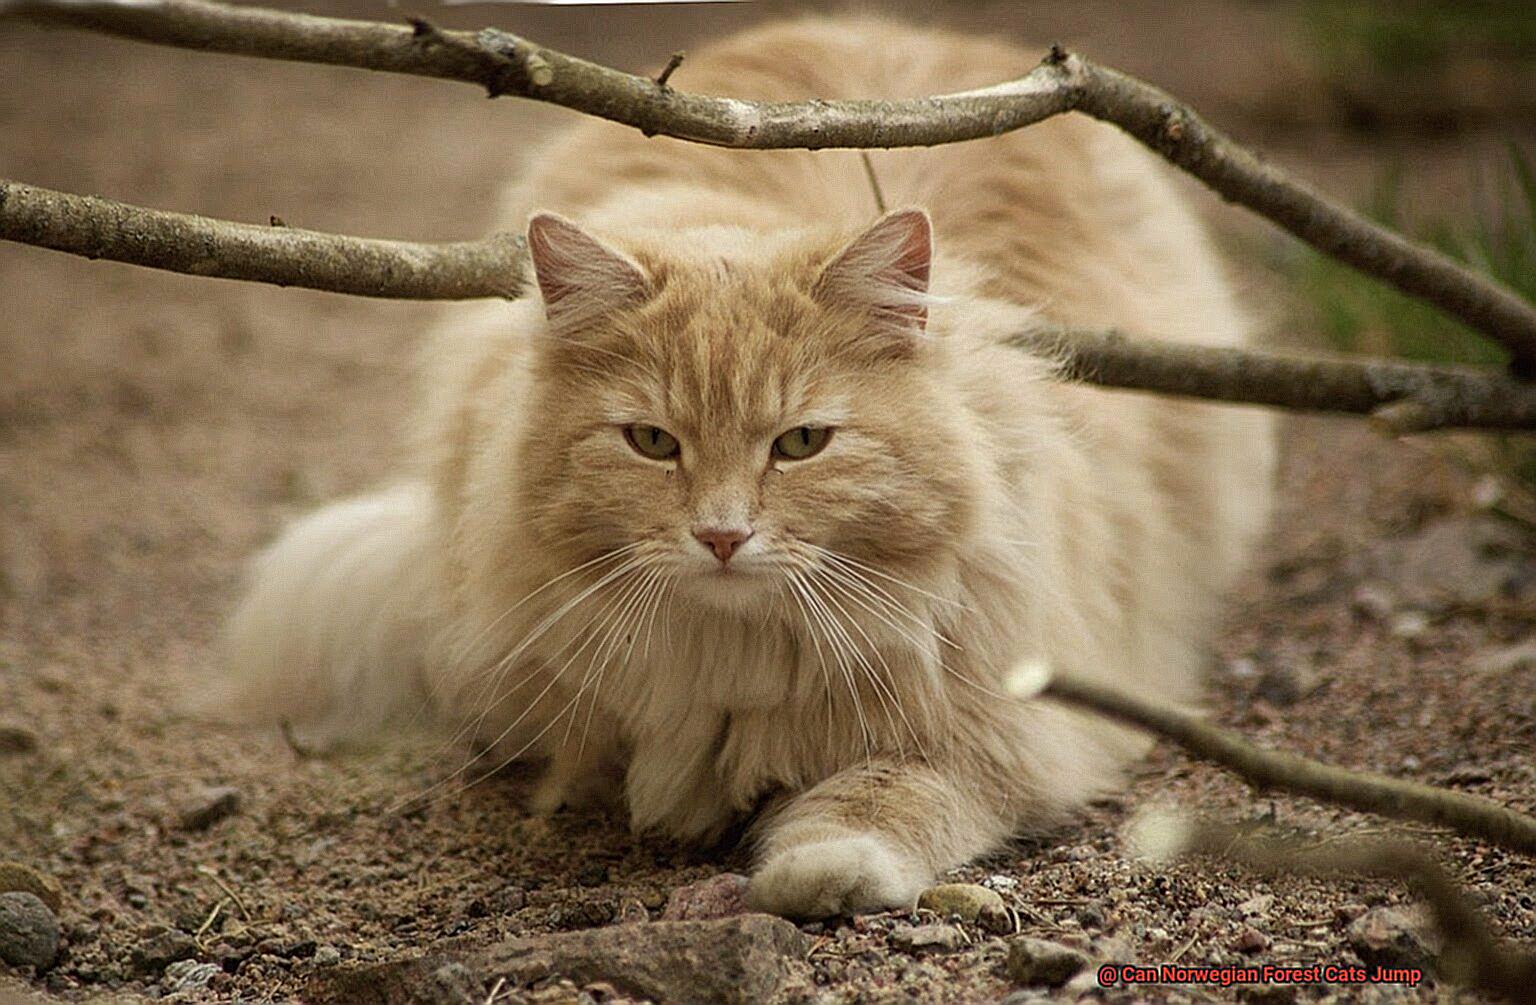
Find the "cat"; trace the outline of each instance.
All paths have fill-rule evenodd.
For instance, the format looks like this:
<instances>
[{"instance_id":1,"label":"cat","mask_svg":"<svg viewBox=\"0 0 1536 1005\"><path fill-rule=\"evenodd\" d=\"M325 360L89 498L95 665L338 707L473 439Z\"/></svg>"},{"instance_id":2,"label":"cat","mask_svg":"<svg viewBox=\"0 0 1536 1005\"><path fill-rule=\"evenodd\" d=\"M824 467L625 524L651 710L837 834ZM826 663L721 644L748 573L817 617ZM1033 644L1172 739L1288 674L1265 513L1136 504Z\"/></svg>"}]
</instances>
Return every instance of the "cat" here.
<instances>
[{"instance_id":1,"label":"cat","mask_svg":"<svg viewBox=\"0 0 1536 1005\"><path fill-rule=\"evenodd\" d=\"M1014 668L1037 664L1171 702L1193 701L1222 598L1267 522L1275 447L1263 413L1082 386L1062 379L1055 362L1007 344L1009 336L1047 324L1119 329L1140 337L1240 345L1253 329L1176 177L1115 129L1072 114L986 141L870 154L880 193L900 208L883 214L857 151L724 151L583 120L540 149L502 214L527 230L530 297L455 309L427 348L415 467L380 493L337 503L301 520L255 561L250 587L228 624L228 671L214 702L229 715L295 722L323 742L366 737L422 707L499 760L546 759L535 810L605 800L626 808L632 827L703 844L750 820L750 904L792 918L906 907L935 878L1107 790L1146 741L1082 712L1009 691ZM914 97L1021 77L1035 57L999 42L876 19L808 18L760 26L691 55L673 82L696 91L767 100Z\"/></svg>"}]
</instances>

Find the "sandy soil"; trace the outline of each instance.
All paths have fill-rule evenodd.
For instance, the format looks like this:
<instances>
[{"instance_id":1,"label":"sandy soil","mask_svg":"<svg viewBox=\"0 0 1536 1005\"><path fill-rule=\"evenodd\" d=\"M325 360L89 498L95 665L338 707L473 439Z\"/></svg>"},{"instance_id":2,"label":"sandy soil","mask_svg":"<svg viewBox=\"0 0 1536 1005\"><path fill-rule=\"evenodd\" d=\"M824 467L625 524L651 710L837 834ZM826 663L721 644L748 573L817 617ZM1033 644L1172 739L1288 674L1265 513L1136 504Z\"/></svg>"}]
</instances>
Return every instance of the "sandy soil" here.
<instances>
[{"instance_id":1,"label":"sandy soil","mask_svg":"<svg viewBox=\"0 0 1536 1005\"><path fill-rule=\"evenodd\" d=\"M174 698L210 666L210 642L234 593L241 561L293 514L385 475L396 453L417 334L439 309L178 277L4 245L0 266L0 722L35 737L36 750L0 755L0 858L24 862L63 883L64 953L46 975L0 969L0 991L81 1000L100 995L255 1001L290 1000L333 971L416 954L437 942L579 930L657 916L672 889L744 865L730 849L700 852L632 838L611 821L577 815L536 822L518 809L527 779L506 776L404 815L389 808L457 767L461 753L413 743L369 757L310 760L277 737L216 731L178 716ZM1536 662L1492 658L1533 633L1536 574L1529 544L1476 509L1476 480L1443 449L1383 442L1350 421L1308 418L1287 425L1283 513L1257 571L1238 594L1212 666L1217 716L1267 742L1350 765L1466 788L1536 811ZM561 114L432 82L189 54L0 25L0 172L23 181L169 208L372 235L443 240L479 234L497 186ZM1080 824L956 874L1001 890L1027 932L1085 948L1096 960L1342 964L1359 958L1347 925L1365 910L1409 899L1384 883L1263 879L1206 861L1160 871L1132 860L1119 833L1137 809L1160 803L1247 819L1271 812L1283 824L1321 833L1378 832L1381 823L1295 799L1260 799L1216 770L1159 750L1123 796L1096 804ZM1384 148L1334 130L1305 104L1314 89L1278 6L1048 2L940 8L955 24L1061 40L1161 83L1325 187L1355 197L1367 187ZM1003 938L970 926L962 949L924 954L896 949L891 935L914 918L885 917L805 928L813 949L785 969L785 1000L985 1000L1010 994ZM502 24L559 47L642 69L658 68L669 52L773 9L744 3L671 13L625 7L605 13L483 6L430 12L447 25ZM1506 934L1536 936L1536 867L1490 848L1428 834ZM1381 141L1414 154L1406 181L1428 201L1455 206L1477 152L1497 149L1514 125ZM238 811L201 831L179 822L207 785L237 789ZM1306 988L1299 997L1434 1000L1448 992L1425 988ZM1249 220L1212 205L1212 215L1238 248L1278 246ZM602 1000L606 991L556 984L537 992L505 985L498 1000ZM1167 988L1101 992L1111 999L1225 1000L1235 991ZM1292 316L1272 277L1251 271L1246 280L1279 323ZM166 954L216 964L207 987L187 987ZM399 12L352 2L323 8L386 18ZM1288 1001L1272 988L1246 997Z\"/></svg>"}]
</instances>

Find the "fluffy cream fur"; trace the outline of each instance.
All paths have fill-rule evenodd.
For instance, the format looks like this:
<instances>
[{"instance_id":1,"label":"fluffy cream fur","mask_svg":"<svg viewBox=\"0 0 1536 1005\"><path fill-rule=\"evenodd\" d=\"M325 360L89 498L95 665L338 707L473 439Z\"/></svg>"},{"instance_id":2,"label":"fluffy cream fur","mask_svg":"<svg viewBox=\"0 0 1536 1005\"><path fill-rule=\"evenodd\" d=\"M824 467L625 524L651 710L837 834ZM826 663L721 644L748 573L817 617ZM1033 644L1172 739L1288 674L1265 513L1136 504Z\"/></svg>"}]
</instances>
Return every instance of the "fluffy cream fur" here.
<instances>
[{"instance_id":1,"label":"fluffy cream fur","mask_svg":"<svg viewBox=\"0 0 1536 1005\"><path fill-rule=\"evenodd\" d=\"M752 816L759 860L749 894L763 909L804 916L904 905L932 878L1103 790L1141 746L1133 737L1051 703L1005 695L1008 671L1026 659L1165 699L1192 699L1220 597L1266 520L1273 448L1261 414L1075 386L1053 378L1051 365L1001 342L1043 319L1200 343L1241 343L1249 329L1202 230L1162 166L1113 129L1070 116L988 141L872 155L887 200L913 209L880 219L855 152L723 152L586 121L543 150L507 214L528 221L540 297L456 312L431 346L417 480L375 496L334 505L299 523L265 554L233 622L225 707L254 717L304 719L325 739L364 734L421 703L502 755L548 758L540 808L610 794L622 799L633 825L703 842ZM1034 57L995 43L876 21L801 20L754 30L691 56L676 86L756 98L899 97L977 86L1025 73ZM796 461L772 453L774 438L800 427L832 430L823 451ZM678 442L677 455L654 460L626 440L626 427L659 427ZM726 565L693 535L752 532Z\"/></svg>"}]
</instances>

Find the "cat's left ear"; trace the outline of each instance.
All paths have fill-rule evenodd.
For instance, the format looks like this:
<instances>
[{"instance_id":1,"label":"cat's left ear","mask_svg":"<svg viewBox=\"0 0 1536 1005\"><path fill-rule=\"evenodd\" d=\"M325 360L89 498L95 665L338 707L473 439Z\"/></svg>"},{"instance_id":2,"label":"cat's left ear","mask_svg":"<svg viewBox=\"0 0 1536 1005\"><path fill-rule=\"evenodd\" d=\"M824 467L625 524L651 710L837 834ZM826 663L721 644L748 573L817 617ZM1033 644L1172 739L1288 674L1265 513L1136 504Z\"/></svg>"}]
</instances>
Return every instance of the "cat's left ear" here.
<instances>
[{"instance_id":1,"label":"cat's left ear","mask_svg":"<svg viewBox=\"0 0 1536 1005\"><path fill-rule=\"evenodd\" d=\"M828 304L851 305L867 309L877 317L907 330L923 331L928 317L928 292L933 243L931 224L927 213L919 208L890 212L841 250L823 270L813 293Z\"/></svg>"},{"instance_id":2,"label":"cat's left ear","mask_svg":"<svg viewBox=\"0 0 1536 1005\"><path fill-rule=\"evenodd\" d=\"M528 227L527 248L544 302L547 317L552 324L567 329L579 326L610 311L634 304L649 294L650 283L638 264L622 252L610 247L569 220L557 214L542 212L531 217Z\"/></svg>"}]
</instances>

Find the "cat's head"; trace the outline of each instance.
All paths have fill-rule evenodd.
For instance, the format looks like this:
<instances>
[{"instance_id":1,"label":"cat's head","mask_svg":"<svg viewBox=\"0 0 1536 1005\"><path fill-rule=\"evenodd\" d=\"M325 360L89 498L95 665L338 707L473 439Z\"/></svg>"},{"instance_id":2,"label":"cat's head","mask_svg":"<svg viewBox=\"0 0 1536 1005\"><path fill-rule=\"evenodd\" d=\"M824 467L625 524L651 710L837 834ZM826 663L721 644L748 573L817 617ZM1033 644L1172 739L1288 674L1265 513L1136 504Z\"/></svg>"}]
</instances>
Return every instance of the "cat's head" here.
<instances>
[{"instance_id":1,"label":"cat's head","mask_svg":"<svg viewBox=\"0 0 1536 1005\"><path fill-rule=\"evenodd\" d=\"M519 509L542 544L567 551L572 565L621 549L697 602L744 611L788 590L799 577L812 577L850 610L869 601L881 574L909 580L946 564L971 519L972 445L946 371L940 336L929 330L932 229L923 211L888 213L861 234L789 235L771 241L724 229L606 241L555 215L535 215L527 241L547 321L536 356L536 397L519 455Z\"/></svg>"}]
</instances>

